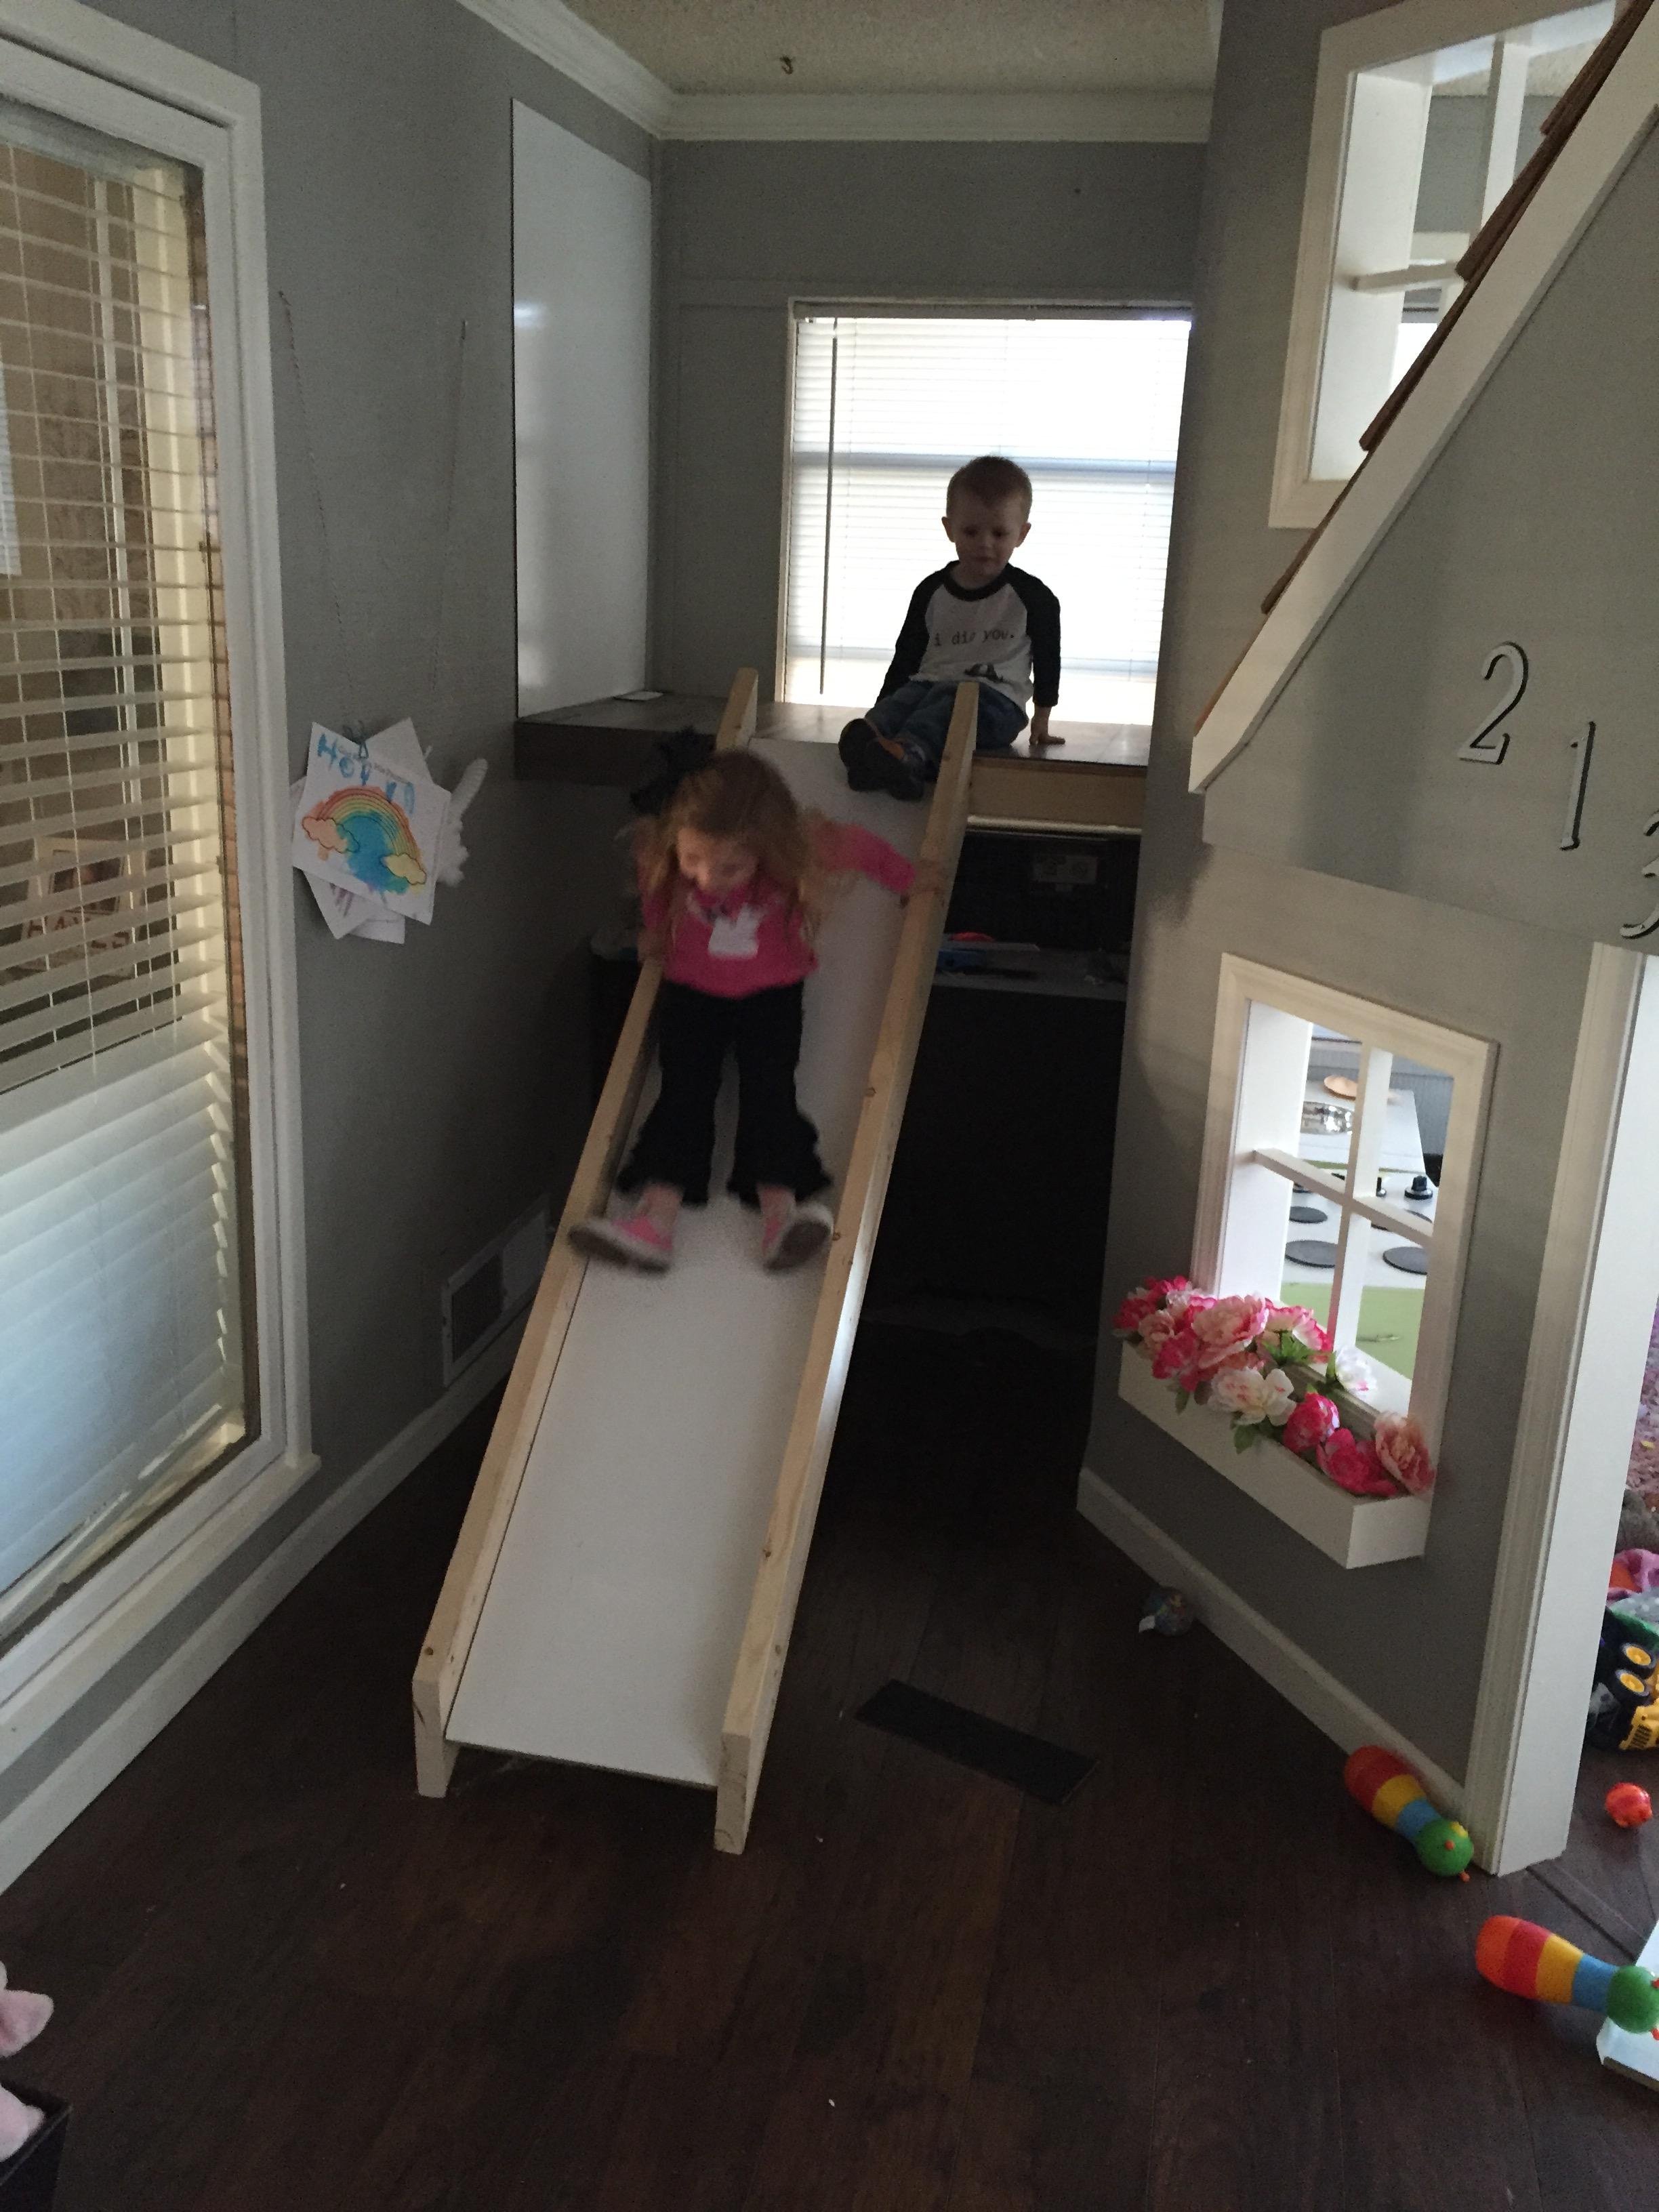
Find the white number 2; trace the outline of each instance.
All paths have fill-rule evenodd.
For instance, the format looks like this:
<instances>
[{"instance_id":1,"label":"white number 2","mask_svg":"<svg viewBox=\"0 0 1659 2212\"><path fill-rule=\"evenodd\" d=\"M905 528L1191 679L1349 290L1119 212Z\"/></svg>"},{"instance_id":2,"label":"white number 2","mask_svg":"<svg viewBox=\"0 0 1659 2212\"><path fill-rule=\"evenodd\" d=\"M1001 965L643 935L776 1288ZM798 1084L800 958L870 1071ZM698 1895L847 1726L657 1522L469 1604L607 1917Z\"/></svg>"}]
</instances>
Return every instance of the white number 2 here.
<instances>
[{"instance_id":1,"label":"white number 2","mask_svg":"<svg viewBox=\"0 0 1659 2212\"><path fill-rule=\"evenodd\" d=\"M1639 922L1620 924L1620 936L1627 939L1639 939L1659 928L1659 905L1656 905L1645 919ZM1642 872L1644 878L1649 879L1659 879L1659 858L1656 858ZM1648 823L1644 834L1650 837L1659 832L1659 814L1655 814Z\"/></svg>"}]
</instances>

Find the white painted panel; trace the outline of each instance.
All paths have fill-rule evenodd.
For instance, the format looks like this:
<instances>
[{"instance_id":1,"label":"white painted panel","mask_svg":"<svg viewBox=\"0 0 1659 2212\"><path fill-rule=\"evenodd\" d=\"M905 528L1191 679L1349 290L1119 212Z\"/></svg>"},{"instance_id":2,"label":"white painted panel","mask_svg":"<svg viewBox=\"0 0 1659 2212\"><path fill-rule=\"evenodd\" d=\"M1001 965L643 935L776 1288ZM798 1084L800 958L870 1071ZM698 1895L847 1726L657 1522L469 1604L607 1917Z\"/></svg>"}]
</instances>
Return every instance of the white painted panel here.
<instances>
[{"instance_id":1,"label":"white painted panel","mask_svg":"<svg viewBox=\"0 0 1659 2212\"><path fill-rule=\"evenodd\" d=\"M1231 1425L1219 1412L1194 1404L1177 1411L1175 1392L1155 1378L1145 1357L1126 1344L1120 1358L1119 1389L1122 1399L1194 1453L1196 1456L1344 1568L1364 1567L1420 1556L1425 1548L1431 1504L1430 1497L1358 1498L1346 1492L1269 1437L1241 1453L1234 1444Z\"/></svg>"},{"instance_id":2,"label":"white painted panel","mask_svg":"<svg viewBox=\"0 0 1659 2212\"><path fill-rule=\"evenodd\" d=\"M649 181L524 106L514 105L514 374L520 712L529 713L584 702L641 684L645 678L648 537L652 214Z\"/></svg>"},{"instance_id":3,"label":"white painted panel","mask_svg":"<svg viewBox=\"0 0 1659 2212\"><path fill-rule=\"evenodd\" d=\"M727 1110L710 1206L684 1212L675 1270L661 1279L588 1266L450 1720L450 1740L713 1786L716 1779L723 1717L822 1281L818 1267L775 1277L757 1264L758 1221L721 1191L730 1136ZM799 1098L819 1129L826 1167L838 1178L847 1165L903 917L896 900L860 879L833 903L820 940L820 969L808 983ZM840 818L860 821L908 853L919 843L926 811L848 793L831 747L779 739L754 747L781 769L803 799Z\"/></svg>"}]
</instances>

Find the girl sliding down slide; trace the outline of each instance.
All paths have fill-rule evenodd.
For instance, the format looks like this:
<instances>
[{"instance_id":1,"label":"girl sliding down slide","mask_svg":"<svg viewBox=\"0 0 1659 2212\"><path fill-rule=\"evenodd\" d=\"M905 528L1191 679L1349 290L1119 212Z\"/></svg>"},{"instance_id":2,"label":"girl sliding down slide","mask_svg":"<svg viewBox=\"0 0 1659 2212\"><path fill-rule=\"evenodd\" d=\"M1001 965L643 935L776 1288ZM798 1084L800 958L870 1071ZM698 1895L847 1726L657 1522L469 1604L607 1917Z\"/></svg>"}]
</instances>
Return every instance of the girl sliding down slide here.
<instances>
[{"instance_id":1,"label":"girl sliding down slide","mask_svg":"<svg viewBox=\"0 0 1659 2212\"><path fill-rule=\"evenodd\" d=\"M761 1261L770 1269L791 1268L817 1256L830 1239L834 1217L817 1197L830 1183L817 1153L817 1133L795 1102L805 979L817 965L813 945L831 878L861 872L902 897L913 887L911 863L870 831L802 811L781 775L755 753L722 752L679 782L661 813L638 825L635 849L647 951L661 957L665 974L659 1000L659 1095L617 1182L619 1191L639 1194L633 1211L613 1218L599 1214L573 1226L571 1239L584 1253L660 1273L671 1264L679 1206L708 1200L716 1100L727 1051L737 1060L740 1097L730 1190L762 1213Z\"/></svg>"}]
</instances>

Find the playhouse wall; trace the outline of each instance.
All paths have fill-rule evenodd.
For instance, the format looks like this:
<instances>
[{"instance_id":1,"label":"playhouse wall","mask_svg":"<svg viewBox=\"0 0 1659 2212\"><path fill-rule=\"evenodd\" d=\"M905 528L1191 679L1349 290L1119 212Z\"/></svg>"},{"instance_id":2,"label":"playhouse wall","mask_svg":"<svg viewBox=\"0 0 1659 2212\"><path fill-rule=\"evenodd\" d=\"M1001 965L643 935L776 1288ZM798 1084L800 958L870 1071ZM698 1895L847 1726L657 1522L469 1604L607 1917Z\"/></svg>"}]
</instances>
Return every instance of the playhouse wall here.
<instances>
[{"instance_id":1,"label":"playhouse wall","mask_svg":"<svg viewBox=\"0 0 1659 2212\"><path fill-rule=\"evenodd\" d=\"M658 449L653 629L657 679L685 690L719 693L736 665L757 665L769 696L776 665L787 422L790 300L1110 303L1185 307L1191 300L1203 145L1161 143L1044 144L679 143L663 148L659 208ZM1042 574L1040 511L1030 547L1032 568Z\"/></svg>"},{"instance_id":2,"label":"playhouse wall","mask_svg":"<svg viewBox=\"0 0 1659 2212\"><path fill-rule=\"evenodd\" d=\"M1088 1462L1092 1471L1352 1693L1455 1777L1467 1759L1529 1330L1588 965L1587 942L1205 843L1202 802L1187 791L1194 724L1260 623L1259 603L1300 541L1267 525L1321 32L1365 9L1322 0L1228 0L1200 234L1196 319L1176 488L1172 563L1139 889L1107 1274L1108 1298L1140 1276L1185 1267L1190 1255L1220 957L1230 951L1496 1041L1499 1048L1442 1449L1445 1476L1424 1559L1355 1572L1339 1569L1117 1400L1115 1345L1104 1340ZM1306 808L1311 760L1288 766L1282 803L1293 814Z\"/></svg>"},{"instance_id":3,"label":"playhouse wall","mask_svg":"<svg viewBox=\"0 0 1659 2212\"><path fill-rule=\"evenodd\" d=\"M472 857L463 888L440 892L434 922L399 948L331 940L303 884L295 878L314 1437L322 1470L5 1775L0 1814L42 1782L347 1480L386 1449L441 1395L440 1289L446 1277L546 1189L561 1198L586 1127L586 939L612 891L622 804L610 794L512 782L511 726L515 709L511 106L522 100L644 174L652 164L647 136L449 0L111 0L104 13L254 81L262 95L290 763L298 766L310 722L412 716L443 779L483 753L492 772L465 825Z\"/></svg>"}]
</instances>

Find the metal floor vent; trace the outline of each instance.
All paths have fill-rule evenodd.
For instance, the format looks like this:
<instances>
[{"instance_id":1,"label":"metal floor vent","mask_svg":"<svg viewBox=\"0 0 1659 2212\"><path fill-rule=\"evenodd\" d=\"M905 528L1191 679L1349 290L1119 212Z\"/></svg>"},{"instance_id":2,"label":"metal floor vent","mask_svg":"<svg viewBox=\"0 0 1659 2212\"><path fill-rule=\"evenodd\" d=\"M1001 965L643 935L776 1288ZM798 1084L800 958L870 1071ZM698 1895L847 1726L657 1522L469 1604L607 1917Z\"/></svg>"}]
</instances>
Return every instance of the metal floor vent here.
<instances>
[{"instance_id":1,"label":"metal floor vent","mask_svg":"<svg viewBox=\"0 0 1659 2212\"><path fill-rule=\"evenodd\" d=\"M546 1261L550 1239L550 1206L545 1198L477 1253L445 1282L442 1291L443 1380L447 1387L497 1337L533 1295Z\"/></svg>"}]
</instances>

